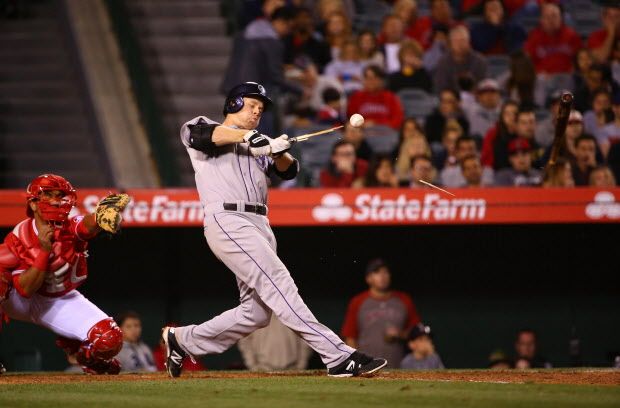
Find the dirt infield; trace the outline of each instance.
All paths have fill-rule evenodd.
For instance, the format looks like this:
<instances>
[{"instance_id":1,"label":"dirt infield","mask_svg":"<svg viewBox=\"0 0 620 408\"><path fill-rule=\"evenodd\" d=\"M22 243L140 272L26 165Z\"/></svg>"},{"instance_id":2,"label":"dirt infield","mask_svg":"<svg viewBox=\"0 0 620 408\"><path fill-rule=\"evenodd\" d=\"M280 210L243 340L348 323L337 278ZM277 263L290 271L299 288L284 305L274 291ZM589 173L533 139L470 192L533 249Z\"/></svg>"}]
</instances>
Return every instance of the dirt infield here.
<instances>
[{"instance_id":1,"label":"dirt infield","mask_svg":"<svg viewBox=\"0 0 620 408\"><path fill-rule=\"evenodd\" d=\"M602 369L581 369L577 370L542 370L520 371L460 370L416 372L400 371L386 371L375 377L375 379L386 380L440 381L461 382L517 383L552 384L570 384L620 386L620 370ZM123 374L116 376L90 376L78 374L50 373L46 374L10 374L0 375L0 385L9 384L53 384L75 382L127 381L164 380L168 377L163 373L135 374ZM283 372L273 373L266 373L211 371L186 373L178 381L189 379L227 379L236 378L243 379L283 377L295 376L304 377L313 377L326 376L324 371Z\"/></svg>"}]
</instances>

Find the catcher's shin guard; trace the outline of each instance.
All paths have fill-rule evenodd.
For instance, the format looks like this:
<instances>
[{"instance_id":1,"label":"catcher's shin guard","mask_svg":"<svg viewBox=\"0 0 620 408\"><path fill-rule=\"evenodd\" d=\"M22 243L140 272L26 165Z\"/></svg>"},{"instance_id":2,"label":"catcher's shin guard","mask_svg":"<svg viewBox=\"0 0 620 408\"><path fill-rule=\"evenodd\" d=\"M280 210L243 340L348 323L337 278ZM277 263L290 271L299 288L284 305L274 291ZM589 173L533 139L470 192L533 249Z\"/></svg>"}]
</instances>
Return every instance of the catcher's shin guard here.
<instances>
[{"instance_id":1,"label":"catcher's shin guard","mask_svg":"<svg viewBox=\"0 0 620 408\"><path fill-rule=\"evenodd\" d=\"M123 343L122 332L112 318L107 318L97 323L89 330L87 340L81 344L77 352L76 357L79 364L83 366L84 371L91 374L118 374L120 367L118 360L114 359L121 349Z\"/></svg>"}]
</instances>

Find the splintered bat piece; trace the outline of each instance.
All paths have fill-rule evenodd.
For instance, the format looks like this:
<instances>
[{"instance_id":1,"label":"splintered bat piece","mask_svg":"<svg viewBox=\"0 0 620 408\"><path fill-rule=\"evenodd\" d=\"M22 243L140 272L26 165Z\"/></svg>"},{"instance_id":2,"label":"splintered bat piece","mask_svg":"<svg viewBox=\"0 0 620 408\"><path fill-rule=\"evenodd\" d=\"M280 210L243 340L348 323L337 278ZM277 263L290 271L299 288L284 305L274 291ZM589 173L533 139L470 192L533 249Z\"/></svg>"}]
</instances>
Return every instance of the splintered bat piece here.
<instances>
[{"instance_id":1,"label":"splintered bat piece","mask_svg":"<svg viewBox=\"0 0 620 408\"><path fill-rule=\"evenodd\" d=\"M554 138L550 155L550 158L545 169L546 172L552 166L554 166L560 154L565 154L566 150L566 141L564 137L574 98L573 94L569 92L565 92L561 95L558 115L556 123Z\"/></svg>"},{"instance_id":2,"label":"splintered bat piece","mask_svg":"<svg viewBox=\"0 0 620 408\"><path fill-rule=\"evenodd\" d=\"M290 143L302 142L312 137L333 132L340 129L344 127L342 124L341 126L339 126L308 134L304 134L299 136L288 139Z\"/></svg>"},{"instance_id":3,"label":"splintered bat piece","mask_svg":"<svg viewBox=\"0 0 620 408\"><path fill-rule=\"evenodd\" d=\"M452 196L454 196L456 195L452 193L437 186L433 184L420 179L418 181L432 188L434 188L438 190L448 194Z\"/></svg>"}]
</instances>

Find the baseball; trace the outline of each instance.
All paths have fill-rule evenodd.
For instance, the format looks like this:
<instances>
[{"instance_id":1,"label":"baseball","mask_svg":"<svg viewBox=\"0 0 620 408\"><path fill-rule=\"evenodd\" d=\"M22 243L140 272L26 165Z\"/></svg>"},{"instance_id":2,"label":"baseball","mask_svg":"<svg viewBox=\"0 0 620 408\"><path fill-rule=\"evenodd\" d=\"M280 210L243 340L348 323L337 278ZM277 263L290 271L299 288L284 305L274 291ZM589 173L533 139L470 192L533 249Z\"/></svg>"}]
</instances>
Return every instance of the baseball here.
<instances>
[{"instance_id":1,"label":"baseball","mask_svg":"<svg viewBox=\"0 0 620 408\"><path fill-rule=\"evenodd\" d=\"M364 117L360 114L356 113L351 116L349 121L352 126L357 128L362 126L364 123Z\"/></svg>"}]
</instances>

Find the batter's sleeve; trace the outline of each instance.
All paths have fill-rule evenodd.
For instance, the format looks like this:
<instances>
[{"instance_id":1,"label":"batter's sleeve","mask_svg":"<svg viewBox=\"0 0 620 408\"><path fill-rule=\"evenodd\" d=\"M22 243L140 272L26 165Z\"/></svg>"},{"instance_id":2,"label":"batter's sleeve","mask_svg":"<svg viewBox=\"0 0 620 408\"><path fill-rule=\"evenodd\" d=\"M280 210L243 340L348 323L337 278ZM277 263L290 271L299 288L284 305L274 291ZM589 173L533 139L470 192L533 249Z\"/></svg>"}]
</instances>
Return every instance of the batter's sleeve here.
<instances>
[{"instance_id":1,"label":"batter's sleeve","mask_svg":"<svg viewBox=\"0 0 620 408\"><path fill-rule=\"evenodd\" d=\"M275 164L271 158L269 166L269 171L275 173L279 177L284 180L290 180L296 177L298 173L300 168L298 160L294 159L293 163L284 171L278 170Z\"/></svg>"}]
</instances>

